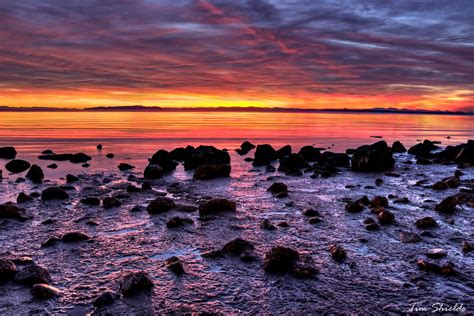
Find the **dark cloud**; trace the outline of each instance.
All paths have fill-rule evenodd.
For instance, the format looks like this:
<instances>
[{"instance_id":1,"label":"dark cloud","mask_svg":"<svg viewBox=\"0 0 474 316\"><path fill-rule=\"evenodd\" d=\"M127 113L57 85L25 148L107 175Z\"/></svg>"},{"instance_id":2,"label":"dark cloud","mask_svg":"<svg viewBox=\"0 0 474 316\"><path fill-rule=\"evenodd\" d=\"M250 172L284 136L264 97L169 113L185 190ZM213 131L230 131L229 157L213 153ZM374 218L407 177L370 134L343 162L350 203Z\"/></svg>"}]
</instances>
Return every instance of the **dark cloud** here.
<instances>
[{"instance_id":1,"label":"dark cloud","mask_svg":"<svg viewBox=\"0 0 474 316\"><path fill-rule=\"evenodd\" d=\"M51 88L76 89L91 87L108 89L119 88L154 89L158 91L176 88L197 92L215 90L255 93L261 91L277 93L283 91L288 95L304 93L340 93L373 95L396 91L402 87L405 93L420 93L420 87L430 86L430 91L447 90L473 91L474 78L474 1L440 1L316 1L242 0L238 1L184 0L42 0L0 1L0 83L8 88ZM464 97L472 101L472 93Z\"/></svg>"}]
</instances>

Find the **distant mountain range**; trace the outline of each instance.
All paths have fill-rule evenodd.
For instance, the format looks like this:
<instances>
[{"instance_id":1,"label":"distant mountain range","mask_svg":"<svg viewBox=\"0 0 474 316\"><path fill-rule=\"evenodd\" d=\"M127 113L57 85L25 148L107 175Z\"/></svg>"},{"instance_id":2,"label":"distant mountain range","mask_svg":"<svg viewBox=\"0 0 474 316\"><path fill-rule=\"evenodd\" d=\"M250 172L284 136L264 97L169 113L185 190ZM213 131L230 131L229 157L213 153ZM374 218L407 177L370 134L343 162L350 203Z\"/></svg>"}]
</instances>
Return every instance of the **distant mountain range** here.
<instances>
[{"instance_id":1,"label":"distant mountain range","mask_svg":"<svg viewBox=\"0 0 474 316\"><path fill-rule=\"evenodd\" d=\"M0 112L73 112L77 111L84 112L127 112L131 111L156 112L162 111L165 112L248 112L293 112L316 113L326 112L333 113L389 113L412 114L424 114L447 115L474 115L474 112L452 111L418 110L405 109L387 108L350 109L315 109L293 108L280 108L244 107L215 107L193 108L174 108L150 107L139 105L132 105L130 106L104 106L79 109L58 108L48 107L18 107L0 106Z\"/></svg>"}]
</instances>

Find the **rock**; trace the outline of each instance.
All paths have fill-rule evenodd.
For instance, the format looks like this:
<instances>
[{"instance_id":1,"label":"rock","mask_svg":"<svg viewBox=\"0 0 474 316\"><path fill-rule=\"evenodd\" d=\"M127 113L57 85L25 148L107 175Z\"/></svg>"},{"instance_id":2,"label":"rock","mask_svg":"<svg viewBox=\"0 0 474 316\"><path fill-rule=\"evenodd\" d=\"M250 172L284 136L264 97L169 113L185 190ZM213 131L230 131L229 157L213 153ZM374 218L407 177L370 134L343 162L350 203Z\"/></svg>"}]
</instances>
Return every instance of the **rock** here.
<instances>
[{"instance_id":1,"label":"rock","mask_svg":"<svg viewBox=\"0 0 474 316\"><path fill-rule=\"evenodd\" d=\"M146 181L142 183L142 190L149 191L147 190L152 190L152 187L150 183Z\"/></svg>"},{"instance_id":2,"label":"rock","mask_svg":"<svg viewBox=\"0 0 474 316\"><path fill-rule=\"evenodd\" d=\"M108 153L107 155L106 153L106 158L111 159L112 159L116 156L112 153Z\"/></svg>"},{"instance_id":3,"label":"rock","mask_svg":"<svg viewBox=\"0 0 474 316\"><path fill-rule=\"evenodd\" d=\"M428 258L435 259L439 259L443 258L447 256L447 252L445 249L437 248L433 248L435 249L431 249L425 253Z\"/></svg>"},{"instance_id":4,"label":"rock","mask_svg":"<svg viewBox=\"0 0 474 316\"><path fill-rule=\"evenodd\" d=\"M59 296L61 295L61 291L57 288L47 284L34 284L31 289L31 292L34 297L38 299L47 299Z\"/></svg>"},{"instance_id":5,"label":"rock","mask_svg":"<svg viewBox=\"0 0 474 316\"><path fill-rule=\"evenodd\" d=\"M176 205L173 199L166 197L157 197L155 200L151 201L147 207L147 209L148 213L152 214L156 214L168 212L170 210L176 207Z\"/></svg>"},{"instance_id":6,"label":"rock","mask_svg":"<svg viewBox=\"0 0 474 316\"><path fill-rule=\"evenodd\" d=\"M5 281L12 280L17 272L17 270L16 266L12 260L0 258L0 283Z\"/></svg>"},{"instance_id":7,"label":"rock","mask_svg":"<svg viewBox=\"0 0 474 316\"><path fill-rule=\"evenodd\" d=\"M348 155L344 153L335 153L328 151L325 152L321 154L321 159L323 163L330 165L328 166L341 167L349 167L350 163L350 160Z\"/></svg>"},{"instance_id":8,"label":"rock","mask_svg":"<svg viewBox=\"0 0 474 316\"><path fill-rule=\"evenodd\" d=\"M0 159L15 159L17 154L17 152L15 148L13 147L0 147Z\"/></svg>"},{"instance_id":9,"label":"rock","mask_svg":"<svg viewBox=\"0 0 474 316\"><path fill-rule=\"evenodd\" d=\"M151 291L154 285L152 280L146 272L141 271L139 272L129 272L125 274L120 283L120 290L124 297L128 297L132 296L141 292L146 292Z\"/></svg>"},{"instance_id":10,"label":"rock","mask_svg":"<svg viewBox=\"0 0 474 316\"><path fill-rule=\"evenodd\" d=\"M312 260L304 260L306 261L302 262L297 261L292 268L290 272L292 276L298 279L312 279L316 278L317 274L319 273L318 269L313 266L313 264Z\"/></svg>"},{"instance_id":11,"label":"rock","mask_svg":"<svg viewBox=\"0 0 474 316\"><path fill-rule=\"evenodd\" d=\"M41 244L41 248L46 248L54 245L58 243L61 240L57 237L54 236L49 238Z\"/></svg>"},{"instance_id":12,"label":"rock","mask_svg":"<svg viewBox=\"0 0 474 316\"><path fill-rule=\"evenodd\" d=\"M224 256L223 252L220 250L213 250L206 252L200 255L204 258L209 259L223 258Z\"/></svg>"},{"instance_id":13,"label":"rock","mask_svg":"<svg viewBox=\"0 0 474 316\"><path fill-rule=\"evenodd\" d=\"M71 174L67 174L66 177L66 181L67 183L71 183L79 181L79 178Z\"/></svg>"},{"instance_id":14,"label":"rock","mask_svg":"<svg viewBox=\"0 0 474 316\"><path fill-rule=\"evenodd\" d=\"M276 246L266 253L264 261L264 270L269 273L286 273L291 271L296 263L300 257L300 255L297 251L290 248L280 246Z\"/></svg>"},{"instance_id":15,"label":"rock","mask_svg":"<svg viewBox=\"0 0 474 316\"><path fill-rule=\"evenodd\" d=\"M421 241L421 237L418 234L410 232L401 232L400 235L400 239L402 243L416 243Z\"/></svg>"},{"instance_id":16,"label":"rock","mask_svg":"<svg viewBox=\"0 0 474 316\"><path fill-rule=\"evenodd\" d=\"M290 154L280 158L280 164L278 170L289 173L287 172L299 172L301 168L302 169L305 169L309 167L309 166L305 161L301 155L297 154Z\"/></svg>"},{"instance_id":17,"label":"rock","mask_svg":"<svg viewBox=\"0 0 474 316\"><path fill-rule=\"evenodd\" d=\"M457 203L457 199L455 196L451 196L444 199L438 204L436 205L435 210L438 212L447 214L451 214L455 211Z\"/></svg>"},{"instance_id":18,"label":"rock","mask_svg":"<svg viewBox=\"0 0 474 316\"><path fill-rule=\"evenodd\" d=\"M90 165L91 164L85 163L81 165L83 168L88 168Z\"/></svg>"},{"instance_id":19,"label":"rock","mask_svg":"<svg viewBox=\"0 0 474 316\"><path fill-rule=\"evenodd\" d=\"M380 196L375 196L370 202L371 207L388 207L388 200L386 197Z\"/></svg>"},{"instance_id":20,"label":"rock","mask_svg":"<svg viewBox=\"0 0 474 316\"><path fill-rule=\"evenodd\" d=\"M241 145L240 148L243 150L248 152L249 151L255 148L256 146L248 141L244 141Z\"/></svg>"},{"instance_id":21,"label":"rock","mask_svg":"<svg viewBox=\"0 0 474 316\"><path fill-rule=\"evenodd\" d=\"M19 207L14 204L10 202L8 202L4 204L0 204L0 218L3 219L16 219L22 221L24 221L30 218L26 214L24 209Z\"/></svg>"},{"instance_id":22,"label":"rock","mask_svg":"<svg viewBox=\"0 0 474 316\"><path fill-rule=\"evenodd\" d=\"M164 172L169 172L175 170L178 163L175 162L169 152L165 150L158 150L152 157L149 164L153 164L161 166Z\"/></svg>"},{"instance_id":23,"label":"rock","mask_svg":"<svg viewBox=\"0 0 474 316\"><path fill-rule=\"evenodd\" d=\"M17 196L17 202L18 204L25 203L29 202L33 200L31 197L26 194L22 192Z\"/></svg>"},{"instance_id":24,"label":"rock","mask_svg":"<svg viewBox=\"0 0 474 316\"><path fill-rule=\"evenodd\" d=\"M128 185L126 189L126 190L128 193L132 193L141 192L141 188L138 187L133 185Z\"/></svg>"},{"instance_id":25,"label":"rock","mask_svg":"<svg viewBox=\"0 0 474 316\"><path fill-rule=\"evenodd\" d=\"M172 219L168 220L167 225L166 223L167 228L175 228L184 226L187 224L194 224L194 222L193 220L189 218L177 217L173 217Z\"/></svg>"},{"instance_id":26,"label":"rock","mask_svg":"<svg viewBox=\"0 0 474 316\"><path fill-rule=\"evenodd\" d=\"M444 182L443 181L439 181L437 182L432 185L432 189L437 190L444 190L448 189L448 185Z\"/></svg>"},{"instance_id":27,"label":"rock","mask_svg":"<svg viewBox=\"0 0 474 316\"><path fill-rule=\"evenodd\" d=\"M346 258L347 257L347 253L345 249L338 245L332 245L330 248L331 255L335 261L339 262L343 262Z\"/></svg>"},{"instance_id":28,"label":"rock","mask_svg":"<svg viewBox=\"0 0 474 316\"><path fill-rule=\"evenodd\" d=\"M400 175L399 173L390 171L391 172L388 172L384 173L385 176L399 178L397 177L401 177L401 173Z\"/></svg>"},{"instance_id":29,"label":"rock","mask_svg":"<svg viewBox=\"0 0 474 316\"><path fill-rule=\"evenodd\" d=\"M163 168L158 165L155 165L151 164L147 166L144 171L144 177L148 179L158 179L162 177L164 172Z\"/></svg>"},{"instance_id":30,"label":"rock","mask_svg":"<svg viewBox=\"0 0 474 316\"><path fill-rule=\"evenodd\" d=\"M118 297L118 294L114 292L110 291L106 291L102 293L93 301L93 305L96 307L101 307L112 304Z\"/></svg>"},{"instance_id":31,"label":"rock","mask_svg":"<svg viewBox=\"0 0 474 316\"><path fill-rule=\"evenodd\" d=\"M265 219L261 222L260 226L262 229L269 230L275 230L276 228L276 226L275 225L271 223L270 219Z\"/></svg>"},{"instance_id":32,"label":"rock","mask_svg":"<svg viewBox=\"0 0 474 316\"><path fill-rule=\"evenodd\" d=\"M58 165L53 163L53 164L48 165L47 168L52 169L57 169L58 167Z\"/></svg>"},{"instance_id":33,"label":"rock","mask_svg":"<svg viewBox=\"0 0 474 316\"><path fill-rule=\"evenodd\" d=\"M395 216L390 212L386 210L384 210L378 214L378 219L381 224L385 225L392 224L395 220Z\"/></svg>"},{"instance_id":34,"label":"rock","mask_svg":"<svg viewBox=\"0 0 474 316\"><path fill-rule=\"evenodd\" d=\"M44 268L32 262L20 268L16 274L14 278L15 282L28 285L41 284L48 284L51 282L51 278L49 272Z\"/></svg>"},{"instance_id":35,"label":"rock","mask_svg":"<svg viewBox=\"0 0 474 316\"><path fill-rule=\"evenodd\" d=\"M403 153L407 151L404 145L399 141L395 141L392 145L392 152L397 153Z\"/></svg>"},{"instance_id":36,"label":"rock","mask_svg":"<svg viewBox=\"0 0 474 316\"><path fill-rule=\"evenodd\" d=\"M61 200L68 199L69 197L68 193L62 189L58 187L51 187L44 190L41 195L41 199L45 201L50 200Z\"/></svg>"},{"instance_id":37,"label":"rock","mask_svg":"<svg viewBox=\"0 0 474 316\"><path fill-rule=\"evenodd\" d=\"M460 147L460 149L455 158L455 162L459 164L464 164L466 163L472 166L474 166L474 140L468 140L468 141L465 145Z\"/></svg>"},{"instance_id":38,"label":"rock","mask_svg":"<svg viewBox=\"0 0 474 316\"><path fill-rule=\"evenodd\" d=\"M122 202L116 198L114 197L105 197L102 201L102 203L103 207L107 209L116 207L120 207L122 204Z\"/></svg>"},{"instance_id":39,"label":"rock","mask_svg":"<svg viewBox=\"0 0 474 316\"><path fill-rule=\"evenodd\" d=\"M420 270L427 272L432 272L445 276L452 276L456 274L456 272L451 264L446 264L442 266L439 266L436 264L431 263L424 260L419 260L418 259L417 264Z\"/></svg>"},{"instance_id":40,"label":"rock","mask_svg":"<svg viewBox=\"0 0 474 316\"><path fill-rule=\"evenodd\" d=\"M199 146L190 154L184 162L184 166L185 170L193 170L202 165L226 165L230 164L230 156L227 151L220 150L212 146Z\"/></svg>"},{"instance_id":41,"label":"rock","mask_svg":"<svg viewBox=\"0 0 474 316\"><path fill-rule=\"evenodd\" d=\"M179 258L175 256L174 256L165 260L165 266L174 273L178 275L180 275L184 273L185 272L184 269L183 265Z\"/></svg>"},{"instance_id":42,"label":"rock","mask_svg":"<svg viewBox=\"0 0 474 316\"><path fill-rule=\"evenodd\" d=\"M235 212L236 210L236 203L232 201L226 199L222 199L218 198L220 199L212 199L208 201L204 202L199 205L199 215L202 216L212 215L217 214L223 212Z\"/></svg>"},{"instance_id":43,"label":"rock","mask_svg":"<svg viewBox=\"0 0 474 316\"><path fill-rule=\"evenodd\" d=\"M24 160L19 159L15 159L10 161L5 165L6 170L7 170L12 173L21 173L25 171L29 168L30 168L30 163Z\"/></svg>"},{"instance_id":44,"label":"rock","mask_svg":"<svg viewBox=\"0 0 474 316\"><path fill-rule=\"evenodd\" d=\"M409 204L410 202L410 201L407 197L403 197L401 198L396 198L393 202L393 203L398 204Z\"/></svg>"},{"instance_id":45,"label":"rock","mask_svg":"<svg viewBox=\"0 0 474 316\"><path fill-rule=\"evenodd\" d=\"M426 156L430 154L430 152L440 147L434 145L434 143L428 140L424 140L424 142L422 143L417 144L409 148L408 153L411 154L418 156Z\"/></svg>"},{"instance_id":46,"label":"rock","mask_svg":"<svg viewBox=\"0 0 474 316\"><path fill-rule=\"evenodd\" d=\"M449 188L458 188L460 184L460 178L458 176L452 176L454 177L450 177L442 180Z\"/></svg>"},{"instance_id":47,"label":"rock","mask_svg":"<svg viewBox=\"0 0 474 316\"><path fill-rule=\"evenodd\" d=\"M288 188L286 184L279 182L275 182L277 183L273 183L267 190L267 192L269 192L276 196L277 196L287 195L288 191Z\"/></svg>"},{"instance_id":48,"label":"rock","mask_svg":"<svg viewBox=\"0 0 474 316\"><path fill-rule=\"evenodd\" d=\"M436 220L431 217L426 217L416 220L415 224L417 228L422 229L434 228L438 226Z\"/></svg>"},{"instance_id":49,"label":"rock","mask_svg":"<svg viewBox=\"0 0 474 316\"><path fill-rule=\"evenodd\" d=\"M61 237L61 241L65 243L69 243L81 241L85 241L90 239L90 237L84 233L77 231L73 231L75 232L70 232L66 233Z\"/></svg>"},{"instance_id":50,"label":"rock","mask_svg":"<svg viewBox=\"0 0 474 316\"><path fill-rule=\"evenodd\" d=\"M375 223L369 223L365 225L365 229L369 231L375 231L380 229L380 227L377 223L373 222Z\"/></svg>"},{"instance_id":51,"label":"rock","mask_svg":"<svg viewBox=\"0 0 474 316\"><path fill-rule=\"evenodd\" d=\"M81 203L86 204L84 205L96 206L100 205L100 199L99 199L95 197L86 197L88 198L81 199Z\"/></svg>"},{"instance_id":52,"label":"rock","mask_svg":"<svg viewBox=\"0 0 474 316\"><path fill-rule=\"evenodd\" d=\"M186 148L181 147L173 149L170 153L171 158L176 161L185 161L192 153L195 149L195 148L191 146L187 146Z\"/></svg>"},{"instance_id":53,"label":"rock","mask_svg":"<svg viewBox=\"0 0 474 316\"><path fill-rule=\"evenodd\" d=\"M303 157L304 160L310 162L317 162L321 160L321 153L319 149L312 146L304 146L299 150L298 154Z\"/></svg>"},{"instance_id":54,"label":"rock","mask_svg":"<svg viewBox=\"0 0 474 316\"><path fill-rule=\"evenodd\" d=\"M358 172L380 172L389 170L393 168L395 164L395 160L390 149L385 141L379 141L379 142L369 145L362 146L358 148L352 157L351 162L352 170Z\"/></svg>"},{"instance_id":55,"label":"rock","mask_svg":"<svg viewBox=\"0 0 474 316\"><path fill-rule=\"evenodd\" d=\"M38 184L42 183L42 182L44 178L44 174L42 168L35 164L31 166L27 173L25 177L29 179L34 183Z\"/></svg>"},{"instance_id":56,"label":"rock","mask_svg":"<svg viewBox=\"0 0 474 316\"><path fill-rule=\"evenodd\" d=\"M473 245L466 241L464 241L462 245L462 250L464 253L468 253L472 251L473 249Z\"/></svg>"},{"instance_id":57,"label":"rock","mask_svg":"<svg viewBox=\"0 0 474 316\"><path fill-rule=\"evenodd\" d=\"M136 205L130 209L130 212L141 212L146 210L146 208L140 205Z\"/></svg>"},{"instance_id":58,"label":"rock","mask_svg":"<svg viewBox=\"0 0 474 316\"><path fill-rule=\"evenodd\" d=\"M237 238L227 243L223 246L222 251L224 253L230 253L234 255L239 255L243 252L247 250L252 250L254 249L254 245L248 241L245 240L240 238Z\"/></svg>"},{"instance_id":59,"label":"rock","mask_svg":"<svg viewBox=\"0 0 474 316\"><path fill-rule=\"evenodd\" d=\"M91 157L83 153L75 153L77 154L73 154L69 159L70 162L73 163L85 163L92 159Z\"/></svg>"},{"instance_id":60,"label":"rock","mask_svg":"<svg viewBox=\"0 0 474 316\"><path fill-rule=\"evenodd\" d=\"M321 222L321 219L318 217L311 217L308 221L308 223L312 225L317 224Z\"/></svg>"},{"instance_id":61,"label":"rock","mask_svg":"<svg viewBox=\"0 0 474 316\"><path fill-rule=\"evenodd\" d=\"M267 144L262 144L264 145L258 145L256 151L255 150L255 155L253 163L254 166L263 166L270 165L272 161L277 160L278 156L275 150L271 145Z\"/></svg>"},{"instance_id":62,"label":"rock","mask_svg":"<svg viewBox=\"0 0 474 316\"><path fill-rule=\"evenodd\" d=\"M348 202L350 203L346 204L345 210L350 213L355 213L360 212L364 209L364 205L362 203L356 202Z\"/></svg>"},{"instance_id":63,"label":"rock","mask_svg":"<svg viewBox=\"0 0 474 316\"><path fill-rule=\"evenodd\" d=\"M136 167L126 163L121 163L118 165L118 169L121 171L126 171L131 170L135 168Z\"/></svg>"},{"instance_id":64,"label":"rock","mask_svg":"<svg viewBox=\"0 0 474 316\"><path fill-rule=\"evenodd\" d=\"M103 146L102 144L98 144L96 147L97 150L102 150Z\"/></svg>"},{"instance_id":65,"label":"rock","mask_svg":"<svg viewBox=\"0 0 474 316\"><path fill-rule=\"evenodd\" d=\"M256 261L258 259L254 253L253 251L249 250L245 250L240 254L239 258L242 262L246 262L247 263Z\"/></svg>"},{"instance_id":66,"label":"rock","mask_svg":"<svg viewBox=\"0 0 474 316\"><path fill-rule=\"evenodd\" d=\"M231 169L231 166L227 164L223 164L219 165L202 165L198 166L194 173L193 178L199 180L208 180L220 177L229 177Z\"/></svg>"},{"instance_id":67,"label":"rock","mask_svg":"<svg viewBox=\"0 0 474 316\"><path fill-rule=\"evenodd\" d=\"M309 208L302 210L302 214L305 216L312 217L320 216L320 213L317 211L313 209Z\"/></svg>"},{"instance_id":68,"label":"rock","mask_svg":"<svg viewBox=\"0 0 474 316\"><path fill-rule=\"evenodd\" d=\"M280 158L291 155L292 151L292 149L291 145L286 145L276 151L278 157Z\"/></svg>"},{"instance_id":69,"label":"rock","mask_svg":"<svg viewBox=\"0 0 474 316\"><path fill-rule=\"evenodd\" d=\"M265 172L270 173L272 173L276 171L276 168L275 167L271 165L267 165L265 168Z\"/></svg>"}]
</instances>

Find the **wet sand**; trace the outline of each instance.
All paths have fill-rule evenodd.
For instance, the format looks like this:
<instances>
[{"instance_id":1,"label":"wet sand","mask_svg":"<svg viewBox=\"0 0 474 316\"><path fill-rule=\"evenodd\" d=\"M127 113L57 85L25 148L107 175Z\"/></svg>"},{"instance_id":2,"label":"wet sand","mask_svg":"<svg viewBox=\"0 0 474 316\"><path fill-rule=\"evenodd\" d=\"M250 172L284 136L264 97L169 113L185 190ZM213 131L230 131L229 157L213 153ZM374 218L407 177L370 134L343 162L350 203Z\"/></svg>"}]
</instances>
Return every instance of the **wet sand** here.
<instances>
[{"instance_id":1,"label":"wet sand","mask_svg":"<svg viewBox=\"0 0 474 316\"><path fill-rule=\"evenodd\" d=\"M65 161L39 184L18 180L23 174L7 175L3 165L4 177L0 185L1 203L14 202L20 192L41 194L47 187L62 186L70 196L62 201L45 201L38 197L19 205L31 218L24 221L0 218L0 258L16 259L21 270L21 257L28 257L49 271L52 285L61 291L60 296L45 300L34 299L28 286L9 281L0 285L0 313L8 315L49 313L56 314L77 313L147 314L196 312L265 314L368 313L407 312L413 304L430 307L437 302L451 306L462 303L468 313L473 311L472 296L474 292L474 261L471 253L462 250L463 242L473 243L473 188L474 168L466 165L461 168L456 164L417 164L415 156L407 153L394 153L396 162L392 172L354 172L347 167L338 167L338 172L327 177L311 177L312 173L293 176L245 161L245 157L253 157L254 151L243 157L229 149L232 170L229 177L201 181L193 179L193 171L185 171L182 164L156 181L143 179L143 170L146 162L132 170L123 172L114 167L127 161L120 157L105 160L112 167L107 171L95 172L94 168L83 168ZM311 267L318 271L314 277L297 278L290 273L269 273L264 270L265 255L275 246L289 247L312 259ZM346 211L347 204L365 196L370 200L377 196L388 197L388 206L384 208L395 216L395 221L374 231L367 230L364 220L371 218L378 224L377 216L369 205L356 214ZM155 285L151 291L141 291L130 297L120 295L120 280L127 271L145 271ZM250 263L236 255L226 253L220 258L203 258L203 253L220 249L235 238L242 238L254 246ZM205 218L199 215L198 206L213 198L225 198L236 202L236 210ZM159 214L151 214L145 209L153 199L164 196L171 198L177 205L170 210ZM434 209L444 198L460 193L466 195L452 214L444 214ZM41 245L50 238L77 231L84 232L90 239L71 243L60 241L46 247ZM419 259L442 266L450 263L456 272L453 276L419 269ZM86 205L80 201L88 197L97 197L100 201L112 196L121 201L121 206L108 208ZM445 178L452 177L457 170L462 172L458 188L435 190L430 186ZM112 304L96 308L92 303L97 296L108 290L119 294ZM288 186L288 196L279 198L266 191L274 182L282 182ZM177 256L183 264L185 274L177 275L165 266L165 260ZM420 229L414 223L422 217L432 217L439 226L429 229ZM341 246L347 253L345 260L337 261L331 254L330 247L335 244ZM193 220L177 228L167 228L167 222L176 216ZM426 252L440 247L448 254L440 259L427 258ZM153 190L130 190L130 185L140 188L145 181L151 184ZM62 177L71 172L80 179L69 184ZM308 208L318 212L317 217L303 214ZM261 227L266 218L275 228Z\"/></svg>"}]
</instances>

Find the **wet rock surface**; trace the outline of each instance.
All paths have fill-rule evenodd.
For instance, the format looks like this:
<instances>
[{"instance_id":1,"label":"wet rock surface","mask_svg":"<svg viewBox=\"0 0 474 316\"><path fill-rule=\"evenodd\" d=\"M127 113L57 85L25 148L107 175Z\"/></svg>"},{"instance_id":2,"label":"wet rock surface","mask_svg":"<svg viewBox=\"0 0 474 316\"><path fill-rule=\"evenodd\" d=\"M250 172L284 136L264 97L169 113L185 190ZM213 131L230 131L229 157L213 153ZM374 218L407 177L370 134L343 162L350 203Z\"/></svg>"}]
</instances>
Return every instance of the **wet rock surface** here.
<instances>
[{"instance_id":1,"label":"wet rock surface","mask_svg":"<svg viewBox=\"0 0 474 316\"><path fill-rule=\"evenodd\" d=\"M314 171L301 169L303 175L295 177L278 170L267 173L265 167L253 166L232 150L231 157L232 177L193 181L194 168L187 172L181 162L174 171L162 172L159 178L147 180L147 190L126 193L128 185L141 188L144 183L143 170L149 163L144 156L142 164L132 161L135 168L122 173L111 160L111 172L94 172L95 155L89 170L68 170L69 161L59 162L57 171L44 168L43 184L17 180L20 175L5 174L0 187L0 205L15 201L20 191L33 198L20 205L15 204L28 219L21 222L13 218L0 218L0 280L3 275L9 280L0 284L0 314L11 314L14 309L21 314L35 313L70 314L74 313L143 314L206 312L229 314L331 313L346 313L356 310L361 313L383 313L383 308L389 305L404 313L414 301L435 298L447 304L469 303L473 287L471 280L474 276L472 250L472 190L473 168L466 164L462 169L455 163L438 165L436 156L445 149L438 148L425 155L433 163L429 165L411 164L409 170L402 170L404 161L416 162L416 157L405 152L392 153L396 160L393 170L399 177L388 176L383 173L354 173L345 166L329 178L311 177ZM36 300L31 293L33 284L48 284L60 290L62 295ZM452 177L460 169L459 186L438 191L431 188L432 183ZM51 201L37 197L49 187L56 187L68 194L68 198ZM278 199L266 189L279 181L292 190L287 198ZM166 267L166 259L177 257L186 271L179 276ZM107 197L116 197L123 204L107 210L93 206ZM68 243L60 239L70 232L80 232L91 238ZM183 149L169 154L174 161L185 161L193 152ZM385 211L394 215L395 221L387 225L379 225L377 216ZM321 164L324 158L314 151L303 158L307 164ZM239 238L253 246L235 244L235 252L223 251L224 245ZM332 244L343 248L346 254L344 261L333 257ZM146 212L147 206L158 198L166 198L153 212ZM67 185L63 177L69 173L78 175L80 181ZM353 213L345 210L350 202L361 209ZM178 217L178 227L168 228L167 223ZM49 238L55 238L49 247L40 247ZM397 199L407 197L410 203L395 203ZM290 250L272 252L277 246ZM348 289L357 289L356 293L348 295ZM373 184L377 178L384 179L377 185ZM319 220L312 224L308 222L312 217ZM438 207L447 197L454 197ZM426 180L425 184L415 185L420 180ZM91 204L80 202L90 198ZM279 167L278 156L273 164ZM54 178L49 172L59 172ZM293 152L301 152L294 145ZM95 302L103 294L104 300Z\"/></svg>"}]
</instances>

